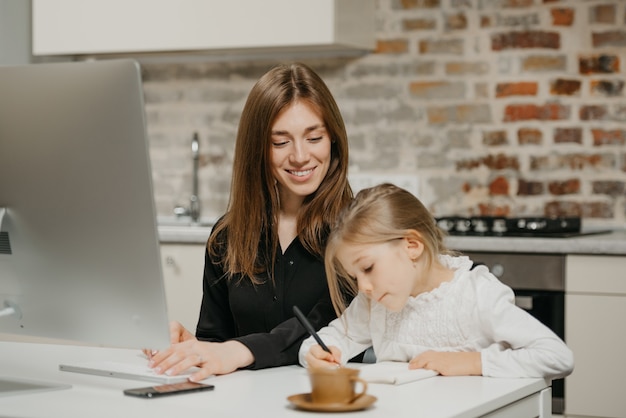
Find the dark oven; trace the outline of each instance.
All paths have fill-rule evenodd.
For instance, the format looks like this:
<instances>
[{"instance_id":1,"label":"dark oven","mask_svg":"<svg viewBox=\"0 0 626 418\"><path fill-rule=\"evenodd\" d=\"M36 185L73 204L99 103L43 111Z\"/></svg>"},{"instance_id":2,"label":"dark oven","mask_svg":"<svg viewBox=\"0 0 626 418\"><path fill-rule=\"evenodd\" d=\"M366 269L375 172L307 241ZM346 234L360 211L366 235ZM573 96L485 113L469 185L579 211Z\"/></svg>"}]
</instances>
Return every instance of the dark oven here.
<instances>
[{"instance_id":1,"label":"dark oven","mask_svg":"<svg viewBox=\"0 0 626 418\"><path fill-rule=\"evenodd\" d=\"M470 252L464 251L463 253L468 256L476 263L481 263L487 265L492 273L504 283L511 287L515 294L515 304L524 309L551 329L560 337L565 340L564 336L565 254L508 253L504 252ZM563 414L565 404L564 389L564 379L553 380L552 387L553 398L552 403L552 409L555 414Z\"/></svg>"}]
</instances>

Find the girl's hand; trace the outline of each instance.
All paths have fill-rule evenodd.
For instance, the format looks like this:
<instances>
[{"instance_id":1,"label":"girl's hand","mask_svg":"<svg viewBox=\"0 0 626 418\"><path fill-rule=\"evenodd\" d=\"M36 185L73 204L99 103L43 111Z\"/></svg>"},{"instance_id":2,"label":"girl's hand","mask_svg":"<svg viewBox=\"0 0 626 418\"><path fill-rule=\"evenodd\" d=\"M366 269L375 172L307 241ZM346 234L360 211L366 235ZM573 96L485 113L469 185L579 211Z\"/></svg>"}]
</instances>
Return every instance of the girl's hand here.
<instances>
[{"instance_id":1,"label":"girl's hand","mask_svg":"<svg viewBox=\"0 0 626 418\"><path fill-rule=\"evenodd\" d=\"M409 363L409 369L417 369L422 368L436 371L440 374L445 376L460 375L482 375L482 367L481 354L478 352L445 352L427 351L412 359Z\"/></svg>"},{"instance_id":2,"label":"girl's hand","mask_svg":"<svg viewBox=\"0 0 626 418\"><path fill-rule=\"evenodd\" d=\"M338 347L332 346L327 347L331 350L331 353L326 352L320 345L316 344L311 347L309 351L305 356L306 361L309 367L336 367L341 364L341 352Z\"/></svg>"}]
</instances>

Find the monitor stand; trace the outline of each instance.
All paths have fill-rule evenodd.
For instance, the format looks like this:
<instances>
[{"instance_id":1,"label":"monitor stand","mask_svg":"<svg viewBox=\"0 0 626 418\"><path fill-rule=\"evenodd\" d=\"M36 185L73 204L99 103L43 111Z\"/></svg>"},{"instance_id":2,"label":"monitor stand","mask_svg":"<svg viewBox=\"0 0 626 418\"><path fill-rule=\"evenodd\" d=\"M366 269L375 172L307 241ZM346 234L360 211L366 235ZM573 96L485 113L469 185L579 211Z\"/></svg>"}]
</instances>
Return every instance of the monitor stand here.
<instances>
[{"instance_id":1,"label":"monitor stand","mask_svg":"<svg viewBox=\"0 0 626 418\"><path fill-rule=\"evenodd\" d=\"M0 376L0 397L5 396L9 396L23 394L56 390L68 389L72 387L71 385L67 384L56 383L32 380L19 379Z\"/></svg>"}]
</instances>

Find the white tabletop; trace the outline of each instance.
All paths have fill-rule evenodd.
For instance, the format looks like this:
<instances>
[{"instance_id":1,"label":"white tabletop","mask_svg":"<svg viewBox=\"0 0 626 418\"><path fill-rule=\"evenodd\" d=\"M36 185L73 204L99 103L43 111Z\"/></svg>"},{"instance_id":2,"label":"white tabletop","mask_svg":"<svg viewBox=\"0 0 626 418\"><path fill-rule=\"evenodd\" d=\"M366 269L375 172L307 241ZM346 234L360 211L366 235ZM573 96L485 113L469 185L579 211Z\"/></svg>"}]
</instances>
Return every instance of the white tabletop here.
<instances>
[{"instance_id":1,"label":"white tabletop","mask_svg":"<svg viewBox=\"0 0 626 418\"><path fill-rule=\"evenodd\" d=\"M290 395L308 392L310 388L306 370L297 365L256 371L241 371L228 375L208 378L205 382L215 384L215 391L150 399L141 399L123 395L122 389L151 385L147 382L58 371L58 364L100 360L105 361L125 361L139 364L145 362L139 351L51 344L24 343L0 341L0 377L44 380L72 385L71 389L0 397L0 415L15 417L144 417L243 417L247 416L304 417L319 414L295 409L286 398ZM360 417L478 417L508 405L537 399L546 386L544 379L502 379L478 377L443 377L439 376L403 385L370 384L368 393L377 397L377 401L369 409L359 412ZM346 416L339 413L318 413L327 416ZM550 400L545 398L549 390L543 392L543 403Z\"/></svg>"}]
</instances>

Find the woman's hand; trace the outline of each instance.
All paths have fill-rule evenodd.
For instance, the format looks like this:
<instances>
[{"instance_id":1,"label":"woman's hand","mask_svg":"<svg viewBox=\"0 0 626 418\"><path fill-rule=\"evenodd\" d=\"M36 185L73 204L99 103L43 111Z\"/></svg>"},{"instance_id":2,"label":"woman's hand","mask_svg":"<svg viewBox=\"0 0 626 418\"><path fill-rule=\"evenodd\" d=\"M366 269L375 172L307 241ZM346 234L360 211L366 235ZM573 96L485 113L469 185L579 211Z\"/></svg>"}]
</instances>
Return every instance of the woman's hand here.
<instances>
[{"instance_id":1,"label":"woman's hand","mask_svg":"<svg viewBox=\"0 0 626 418\"><path fill-rule=\"evenodd\" d=\"M254 358L248 347L237 341L215 342L205 342L197 340L197 338L178 323L174 322L170 325L171 339L172 344L168 349L156 352L150 352L148 365L158 374L177 375L192 367L197 366L200 370L192 374L188 380L195 381L200 381L212 375L226 374L254 363Z\"/></svg>"},{"instance_id":2,"label":"woman's hand","mask_svg":"<svg viewBox=\"0 0 626 418\"><path fill-rule=\"evenodd\" d=\"M169 324L170 342L171 345L185 341L190 340L196 340L195 336L191 333L180 323L172 320ZM143 349L143 354L144 353L150 361L158 352L158 350L148 349Z\"/></svg>"},{"instance_id":3,"label":"woman's hand","mask_svg":"<svg viewBox=\"0 0 626 418\"><path fill-rule=\"evenodd\" d=\"M482 375L482 367L481 354L478 352L445 352L427 351L412 359L409 363L409 369L417 369L422 368L436 371L440 374L445 376L460 375Z\"/></svg>"},{"instance_id":4,"label":"woman's hand","mask_svg":"<svg viewBox=\"0 0 626 418\"><path fill-rule=\"evenodd\" d=\"M338 347L332 346L327 347L331 350L331 354L322 349L320 345L317 344L312 346L307 354L305 355L305 359L309 367L336 367L341 364L341 352Z\"/></svg>"}]
</instances>

